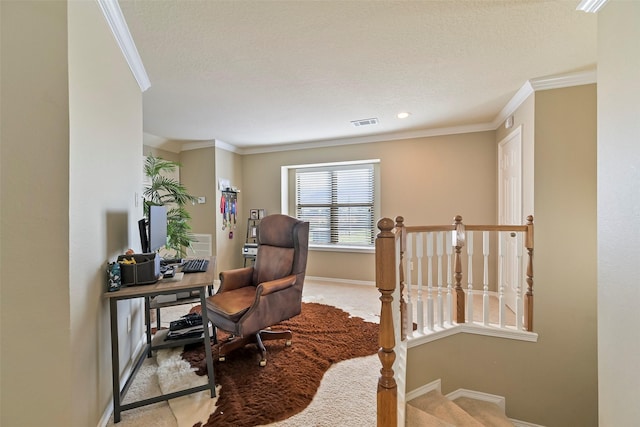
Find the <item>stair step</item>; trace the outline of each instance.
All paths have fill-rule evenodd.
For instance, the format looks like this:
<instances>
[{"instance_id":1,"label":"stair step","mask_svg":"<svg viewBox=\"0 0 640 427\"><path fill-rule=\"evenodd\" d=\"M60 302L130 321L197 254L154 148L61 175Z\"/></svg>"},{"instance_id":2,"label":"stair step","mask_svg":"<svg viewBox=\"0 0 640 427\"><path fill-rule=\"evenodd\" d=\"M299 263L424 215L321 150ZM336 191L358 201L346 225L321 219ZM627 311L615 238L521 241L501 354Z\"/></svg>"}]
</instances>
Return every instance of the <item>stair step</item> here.
<instances>
[{"instance_id":1,"label":"stair step","mask_svg":"<svg viewBox=\"0 0 640 427\"><path fill-rule=\"evenodd\" d=\"M406 406L406 427L514 427L513 423L507 418L502 407L495 403L463 396L452 400L444 396L436 389L409 401Z\"/></svg>"},{"instance_id":2,"label":"stair step","mask_svg":"<svg viewBox=\"0 0 640 427\"><path fill-rule=\"evenodd\" d=\"M453 402L463 409L481 423L486 426L497 427L514 427L514 425L505 415L502 409L497 404L490 402L465 397L461 397L454 400Z\"/></svg>"},{"instance_id":3,"label":"stair step","mask_svg":"<svg viewBox=\"0 0 640 427\"><path fill-rule=\"evenodd\" d=\"M478 421L456 404L444 396L438 390L433 390L408 402L407 405L423 411L455 426L474 427L486 427ZM431 425L418 423L413 424L413 419L409 425Z\"/></svg>"},{"instance_id":4,"label":"stair step","mask_svg":"<svg viewBox=\"0 0 640 427\"><path fill-rule=\"evenodd\" d=\"M421 410L411 405L407 405L406 410L406 426L435 427L457 427L435 416Z\"/></svg>"}]
</instances>

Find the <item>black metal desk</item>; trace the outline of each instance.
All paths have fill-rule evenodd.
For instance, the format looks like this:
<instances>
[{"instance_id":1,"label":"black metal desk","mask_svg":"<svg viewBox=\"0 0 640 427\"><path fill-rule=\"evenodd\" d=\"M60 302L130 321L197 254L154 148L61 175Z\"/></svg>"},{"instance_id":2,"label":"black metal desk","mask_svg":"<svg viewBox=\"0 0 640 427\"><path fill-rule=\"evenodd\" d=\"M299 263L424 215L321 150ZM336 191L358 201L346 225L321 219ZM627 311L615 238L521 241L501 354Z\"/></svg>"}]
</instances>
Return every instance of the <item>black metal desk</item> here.
<instances>
[{"instance_id":1,"label":"black metal desk","mask_svg":"<svg viewBox=\"0 0 640 427\"><path fill-rule=\"evenodd\" d=\"M155 284L125 287L115 292L105 292L104 297L109 299L110 303L113 396L114 408L114 422L118 423L121 418L121 412L135 408L148 405L205 390L210 390L211 397L215 397L215 381L210 342L209 323L206 310L207 289L213 285L215 273L215 257L211 257L207 272L185 274L181 281L159 281ZM174 347L204 341L208 378L207 384L124 404L122 402L136 374L146 357L150 357L153 350ZM158 295L167 295L198 291L201 307L204 333L201 337L189 338L177 340L165 340L166 332L162 331L157 332L153 338L151 337L150 316L150 299ZM133 298L145 298L145 312L147 343L145 348L135 362L131 372L122 389L120 383L119 345L118 338L118 316L117 301ZM178 300L173 305L190 303L194 300Z\"/></svg>"}]
</instances>

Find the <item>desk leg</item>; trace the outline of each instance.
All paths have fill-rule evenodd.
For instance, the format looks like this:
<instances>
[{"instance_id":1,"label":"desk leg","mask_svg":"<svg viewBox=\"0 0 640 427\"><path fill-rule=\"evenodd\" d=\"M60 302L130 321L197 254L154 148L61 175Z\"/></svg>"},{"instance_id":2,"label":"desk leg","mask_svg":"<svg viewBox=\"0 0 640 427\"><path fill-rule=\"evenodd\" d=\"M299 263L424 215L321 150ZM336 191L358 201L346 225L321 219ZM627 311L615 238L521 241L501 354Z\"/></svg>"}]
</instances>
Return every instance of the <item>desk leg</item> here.
<instances>
[{"instance_id":1,"label":"desk leg","mask_svg":"<svg viewBox=\"0 0 640 427\"><path fill-rule=\"evenodd\" d=\"M119 377L119 349L118 336L117 313L117 299L111 297L110 302L110 320L111 332L112 366L113 404L114 402L114 423L118 423L121 418L120 384Z\"/></svg>"},{"instance_id":2,"label":"desk leg","mask_svg":"<svg viewBox=\"0 0 640 427\"><path fill-rule=\"evenodd\" d=\"M144 297L145 303L145 315L146 333L147 345L148 349L147 353L147 357L150 358L152 357L151 341L152 341L151 333L150 316L150 297ZM158 329L159 331L159 326Z\"/></svg>"},{"instance_id":3,"label":"desk leg","mask_svg":"<svg viewBox=\"0 0 640 427\"><path fill-rule=\"evenodd\" d=\"M211 347L211 339L209 331L209 324L206 307L206 287L204 287L199 291L201 302L201 314L204 327L204 342L205 352L211 397L216 397L215 388L215 379ZM216 331L215 326L213 326L213 332L215 335Z\"/></svg>"}]
</instances>

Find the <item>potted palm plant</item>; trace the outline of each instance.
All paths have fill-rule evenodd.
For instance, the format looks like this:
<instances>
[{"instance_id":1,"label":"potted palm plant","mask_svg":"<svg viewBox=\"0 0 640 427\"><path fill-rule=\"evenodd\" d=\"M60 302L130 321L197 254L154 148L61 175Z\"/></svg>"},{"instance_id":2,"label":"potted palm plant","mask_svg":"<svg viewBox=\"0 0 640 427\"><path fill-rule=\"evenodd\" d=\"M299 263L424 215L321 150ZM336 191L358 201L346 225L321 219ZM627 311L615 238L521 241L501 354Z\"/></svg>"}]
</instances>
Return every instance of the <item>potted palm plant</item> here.
<instances>
[{"instance_id":1,"label":"potted palm plant","mask_svg":"<svg viewBox=\"0 0 640 427\"><path fill-rule=\"evenodd\" d=\"M176 162L167 160L151 155L145 158L144 173L148 179L143 189L144 203L144 217L149 218L149 205L167 205L167 249L174 251L177 257L184 257L187 249L195 239L191 231L190 221L191 217L185 208L186 203L194 203L198 198L189 194L185 186L176 180L167 176L181 166Z\"/></svg>"}]
</instances>

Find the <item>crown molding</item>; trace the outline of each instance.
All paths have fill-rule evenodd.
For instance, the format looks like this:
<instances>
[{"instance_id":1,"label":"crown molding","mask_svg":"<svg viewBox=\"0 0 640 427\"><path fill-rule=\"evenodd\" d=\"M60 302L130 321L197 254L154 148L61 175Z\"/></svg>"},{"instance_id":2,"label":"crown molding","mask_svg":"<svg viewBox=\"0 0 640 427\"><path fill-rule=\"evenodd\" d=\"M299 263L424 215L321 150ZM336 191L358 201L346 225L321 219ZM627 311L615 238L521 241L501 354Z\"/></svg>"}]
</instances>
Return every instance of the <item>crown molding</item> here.
<instances>
[{"instance_id":1,"label":"crown molding","mask_svg":"<svg viewBox=\"0 0 640 427\"><path fill-rule=\"evenodd\" d=\"M181 147L179 152L212 147L219 148L238 154L240 154L241 149L233 145L220 140L216 140L198 141L181 141Z\"/></svg>"},{"instance_id":2,"label":"crown molding","mask_svg":"<svg viewBox=\"0 0 640 427\"><path fill-rule=\"evenodd\" d=\"M482 123L478 124L420 130L392 133L371 135L359 137L314 141L298 143L246 148L239 148L239 154L257 154L286 151L337 146L369 143L389 141L458 134L496 130L491 123Z\"/></svg>"},{"instance_id":3,"label":"crown molding","mask_svg":"<svg viewBox=\"0 0 640 427\"><path fill-rule=\"evenodd\" d=\"M140 88L142 92L146 91L151 85L150 81L136 47L117 0L96 0L100 7L110 28Z\"/></svg>"},{"instance_id":4,"label":"crown molding","mask_svg":"<svg viewBox=\"0 0 640 427\"><path fill-rule=\"evenodd\" d=\"M537 91L555 89L597 83L597 73L595 69L586 71L546 77L536 78L528 80L516 93L495 118L492 123L493 129L497 129L509 116L513 114L530 95Z\"/></svg>"},{"instance_id":5,"label":"crown molding","mask_svg":"<svg viewBox=\"0 0 640 427\"><path fill-rule=\"evenodd\" d=\"M183 143L182 148L181 146L181 151L185 151L198 149L205 148L215 147L215 140L210 140L206 141L197 141L187 142Z\"/></svg>"},{"instance_id":6,"label":"crown molding","mask_svg":"<svg viewBox=\"0 0 640 427\"><path fill-rule=\"evenodd\" d=\"M520 105L532 94L534 93L534 89L530 82L531 81L527 81L516 93L499 113L496 117L492 122L492 126L494 130L498 128L505 119L515 112Z\"/></svg>"},{"instance_id":7,"label":"crown molding","mask_svg":"<svg viewBox=\"0 0 640 427\"><path fill-rule=\"evenodd\" d=\"M224 150L238 154L241 154L239 148L233 145L220 140L215 140L214 143L215 147L218 148L224 149Z\"/></svg>"},{"instance_id":8,"label":"crown molding","mask_svg":"<svg viewBox=\"0 0 640 427\"><path fill-rule=\"evenodd\" d=\"M530 83L534 91L554 89L597 83L597 73L595 69L586 71L561 75L538 78L529 80Z\"/></svg>"}]
</instances>

